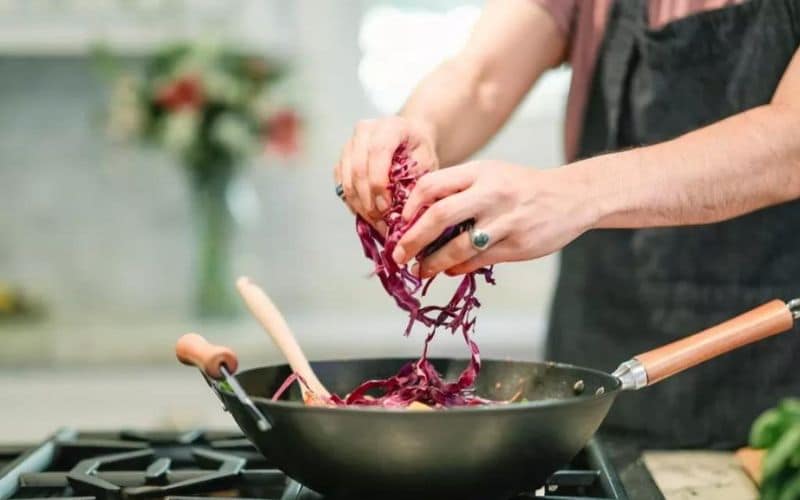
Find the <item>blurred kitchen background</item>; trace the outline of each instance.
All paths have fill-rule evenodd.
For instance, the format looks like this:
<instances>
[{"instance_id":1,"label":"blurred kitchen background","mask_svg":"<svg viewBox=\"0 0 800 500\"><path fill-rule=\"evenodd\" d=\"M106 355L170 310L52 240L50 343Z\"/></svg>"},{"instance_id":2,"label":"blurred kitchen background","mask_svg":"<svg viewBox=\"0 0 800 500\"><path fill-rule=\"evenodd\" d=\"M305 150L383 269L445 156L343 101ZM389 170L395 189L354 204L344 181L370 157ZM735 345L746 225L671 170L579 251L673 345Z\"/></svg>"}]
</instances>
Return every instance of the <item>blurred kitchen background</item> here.
<instances>
[{"instance_id":1,"label":"blurred kitchen background","mask_svg":"<svg viewBox=\"0 0 800 500\"><path fill-rule=\"evenodd\" d=\"M204 272L220 277L232 295L234 277L246 273L263 286L283 310L310 357L418 356L422 346L421 332L403 338L404 317L375 281L366 278L371 267L362 255L351 216L334 194L331 168L357 120L395 112L421 76L462 44L483 3L476 0L295 0L0 0L0 440L42 438L57 423L83 428L175 426L233 426L195 370L179 366L172 355L174 342L180 334L193 330L237 350L245 367L281 361L268 338L238 304L232 309L217 295L197 299ZM172 123L172 143L143 144L136 140L120 140L119 129L142 117L114 122L114 104L137 93L118 79L126 74L137 75L176 42L204 54L222 47L265 64L254 71L280 70L280 78L261 76L266 90L256 103L265 121L254 140L270 142L248 150L242 130L232 126L216 132L232 146L243 146L217 206L204 216L187 173L186 154L174 152L186 129ZM484 357L540 358L557 257L496 268L497 287L482 286L478 338ZM561 69L550 72L537 86L511 122L480 156L500 158L545 168L561 163L561 129L569 72ZM162 102L177 109L193 100L191 84L159 81ZM231 210L216 244L196 231L226 208ZM462 340L441 333L432 354L466 356ZM201 262L201 247L221 253ZM237 83L222 79L218 86L222 93Z\"/></svg>"}]
</instances>

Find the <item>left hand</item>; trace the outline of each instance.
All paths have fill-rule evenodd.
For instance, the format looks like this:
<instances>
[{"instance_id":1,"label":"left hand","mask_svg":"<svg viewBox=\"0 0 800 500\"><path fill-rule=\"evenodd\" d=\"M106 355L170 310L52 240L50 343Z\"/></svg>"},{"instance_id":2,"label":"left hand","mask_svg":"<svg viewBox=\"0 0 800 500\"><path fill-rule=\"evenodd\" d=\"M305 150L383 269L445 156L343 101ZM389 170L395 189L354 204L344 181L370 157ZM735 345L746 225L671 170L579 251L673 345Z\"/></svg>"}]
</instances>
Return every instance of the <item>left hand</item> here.
<instances>
[{"instance_id":1,"label":"left hand","mask_svg":"<svg viewBox=\"0 0 800 500\"><path fill-rule=\"evenodd\" d=\"M400 240L392 256L400 264L405 264L432 242L448 227L474 217L476 227L490 235L489 247L479 251L473 247L468 233L461 234L446 245L419 263L418 274L425 279L443 271L449 274L463 274L494 263L534 259L558 251L592 226L596 220L596 211L592 206L589 190L590 184L585 182L568 167L543 171L498 161L476 161L427 174L419 179L404 208L403 216L407 221L422 208L429 207Z\"/></svg>"}]
</instances>

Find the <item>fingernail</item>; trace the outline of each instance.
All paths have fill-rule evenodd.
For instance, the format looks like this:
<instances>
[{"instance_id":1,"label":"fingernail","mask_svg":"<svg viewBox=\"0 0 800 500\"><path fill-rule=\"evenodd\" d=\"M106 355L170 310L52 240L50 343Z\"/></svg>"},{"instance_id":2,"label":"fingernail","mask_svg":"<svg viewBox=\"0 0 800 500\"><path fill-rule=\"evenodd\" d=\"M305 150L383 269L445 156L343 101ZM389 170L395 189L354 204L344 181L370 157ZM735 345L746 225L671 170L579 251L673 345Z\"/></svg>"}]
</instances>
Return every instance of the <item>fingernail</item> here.
<instances>
[{"instance_id":1,"label":"fingernail","mask_svg":"<svg viewBox=\"0 0 800 500\"><path fill-rule=\"evenodd\" d=\"M376 207L381 213L385 212L388 208L388 204L384 198L385 197L379 196L375 198L375 203Z\"/></svg>"},{"instance_id":2,"label":"fingernail","mask_svg":"<svg viewBox=\"0 0 800 500\"><path fill-rule=\"evenodd\" d=\"M405 263L405 259L406 255L405 251L400 245L396 246L392 254L392 257L396 263L401 265Z\"/></svg>"}]
</instances>

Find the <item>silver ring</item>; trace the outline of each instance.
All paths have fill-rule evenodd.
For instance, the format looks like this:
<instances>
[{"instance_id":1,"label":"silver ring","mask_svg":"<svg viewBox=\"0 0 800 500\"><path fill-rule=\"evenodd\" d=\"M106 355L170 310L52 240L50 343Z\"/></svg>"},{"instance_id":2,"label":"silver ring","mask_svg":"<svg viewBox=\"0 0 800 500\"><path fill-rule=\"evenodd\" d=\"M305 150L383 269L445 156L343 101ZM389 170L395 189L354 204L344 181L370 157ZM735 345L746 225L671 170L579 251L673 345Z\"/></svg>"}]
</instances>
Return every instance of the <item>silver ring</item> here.
<instances>
[{"instance_id":1,"label":"silver ring","mask_svg":"<svg viewBox=\"0 0 800 500\"><path fill-rule=\"evenodd\" d=\"M344 190L343 185L340 183L336 185L335 190L336 194L340 199L344 200Z\"/></svg>"},{"instance_id":2,"label":"silver ring","mask_svg":"<svg viewBox=\"0 0 800 500\"><path fill-rule=\"evenodd\" d=\"M490 238L489 234L482 230L472 227L469 231L470 240L472 247L479 251L483 251L488 247L490 242Z\"/></svg>"}]
</instances>

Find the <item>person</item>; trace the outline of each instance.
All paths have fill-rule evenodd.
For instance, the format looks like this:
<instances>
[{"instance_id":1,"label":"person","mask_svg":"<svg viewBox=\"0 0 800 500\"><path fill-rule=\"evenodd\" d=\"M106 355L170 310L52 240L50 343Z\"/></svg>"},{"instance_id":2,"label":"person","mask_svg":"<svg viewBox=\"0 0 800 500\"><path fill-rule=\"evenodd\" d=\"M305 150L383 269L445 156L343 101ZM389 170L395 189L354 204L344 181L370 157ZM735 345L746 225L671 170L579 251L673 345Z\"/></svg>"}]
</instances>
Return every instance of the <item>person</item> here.
<instances>
[{"instance_id":1,"label":"person","mask_svg":"<svg viewBox=\"0 0 800 500\"><path fill-rule=\"evenodd\" d=\"M387 207L387 171L395 147L404 142L424 174L411 194L402 215L408 219L425 206L427 210L401 239L392 257L400 264L408 263L448 226L473 218L474 227L413 267L424 278L443 272L452 275L503 262L524 261L561 251L560 272L552 305L547 346L547 358L611 371L622 360L722 321L774 298L790 299L800 294L800 79L800 0L497 0L488 2L464 49L424 78L397 116L361 121L345 146L333 173L338 190L351 210L385 232L380 216ZM800 394L800 335L790 333L748 346L648 388L619 398L604 426L653 447L733 447L745 443L753 418L785 396ZM573 71L566 118L566 166L541 171L499 160L464 161L494 136L543 71L569 61Z\"/></svg>"}]
</instances>

